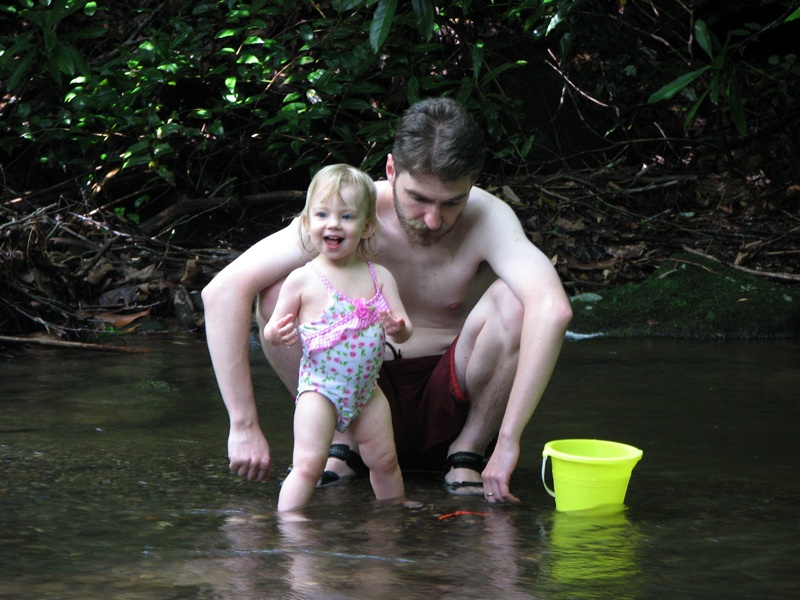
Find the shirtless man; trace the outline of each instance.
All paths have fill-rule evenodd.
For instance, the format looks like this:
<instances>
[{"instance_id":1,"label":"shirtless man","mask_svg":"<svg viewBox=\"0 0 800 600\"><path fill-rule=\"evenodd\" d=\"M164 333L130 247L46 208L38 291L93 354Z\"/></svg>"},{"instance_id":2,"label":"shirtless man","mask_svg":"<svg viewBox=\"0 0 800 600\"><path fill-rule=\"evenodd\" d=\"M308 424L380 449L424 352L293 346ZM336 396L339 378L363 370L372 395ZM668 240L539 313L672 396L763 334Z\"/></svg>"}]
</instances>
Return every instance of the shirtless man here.
<instances>
[{"instance_id":1,"label":"shirtless man","mask_svg":"<svg viewBox=\"0 0 800 600\"><path fill-rule=\"evenodd\" d=\"M388 348L379 383L390 401L398 456L403 468L443 470L446 488L453 493L483 494L489 502L518 501L508 487L518 461L521 437L551 377L572 312L559 277L547 257L528 240L512 209L499 199L474 185L483 164L482 134L461 104L443 98L422 101L409 109L402 118L385 168L386 180L376 182L378 230L376 261L389 269L396 279L404 305L416 329L408 342ZM231 470L251 480L268 480L271 464L270 450L259 425L249 365L248 344L254 299L258 296L259 331L270 316L283 278L312 258L302 248L296 222L258 242L218 274L203 291L207 339L217 381L230 418L228 449ZM296 390L300 354L297 346L273 346L261 339L268 360L289 390ZM350 474L352 462L344 463L332 449L327 468L333 479ZM357 457L358 449L345 432L333 438L348 458ZM482 458L492 442L496 441L487 462Z\"/></svg>"}]
</instances>

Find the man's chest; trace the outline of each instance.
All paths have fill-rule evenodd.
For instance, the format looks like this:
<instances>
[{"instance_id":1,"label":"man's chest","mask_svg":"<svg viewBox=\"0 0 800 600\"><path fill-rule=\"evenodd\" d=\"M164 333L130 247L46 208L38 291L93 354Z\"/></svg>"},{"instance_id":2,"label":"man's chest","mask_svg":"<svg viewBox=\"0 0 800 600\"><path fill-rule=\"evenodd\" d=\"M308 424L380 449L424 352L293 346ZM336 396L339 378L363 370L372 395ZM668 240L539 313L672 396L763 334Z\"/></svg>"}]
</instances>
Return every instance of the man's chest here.
<instances>
[{"instance_id":1,"label":"man's chest","mask_svg":"<svg viewBox=\"0 0 800 600\"><path fill-rule=\"evenodd\" d=\"M439 317L456 316L471 309L495 277L488 265L465 253L458 255L442 252L432 251L426 252L417 250L404 252L386 252L379 259L392 273L397 283L400 295L406 308L411 316L422 314L429 317ZM424 248L420 250L431 250L431 248Z\"/></svg>"}]
</instances>

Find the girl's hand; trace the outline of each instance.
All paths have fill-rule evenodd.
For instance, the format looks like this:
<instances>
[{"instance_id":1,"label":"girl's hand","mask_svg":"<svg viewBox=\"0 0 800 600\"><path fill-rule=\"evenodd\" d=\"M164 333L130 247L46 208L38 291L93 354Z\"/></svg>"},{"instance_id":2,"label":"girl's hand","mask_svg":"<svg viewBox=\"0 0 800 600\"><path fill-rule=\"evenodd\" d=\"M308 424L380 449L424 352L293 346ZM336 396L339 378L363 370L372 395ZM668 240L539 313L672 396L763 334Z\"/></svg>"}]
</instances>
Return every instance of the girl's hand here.
<instances>
[{"instance_id":1,"label":"girl's hand","mask_svg":"<svg viewBox=\"0 0 800 600\"><path fill-rule=\"evenodd\" d=\"M404 319L395 317L390 311L381 311L379 314L382 324L387 335L391 336L396 342L401 343L408 338L406 323Z\"/></svg>"},{"instance_id":2,"label":"girl's hand","mask_svg":"<svg viewBox=\"0 0 800 600\"><path fill-rule=\"evenodd\" d=\"M297 343L299 338L299 334L295 322L294 314L288 314L277 320L271 319L264 328L264 337L273 345L282 345L291 346Z\"/></svg>"}]
</instances>

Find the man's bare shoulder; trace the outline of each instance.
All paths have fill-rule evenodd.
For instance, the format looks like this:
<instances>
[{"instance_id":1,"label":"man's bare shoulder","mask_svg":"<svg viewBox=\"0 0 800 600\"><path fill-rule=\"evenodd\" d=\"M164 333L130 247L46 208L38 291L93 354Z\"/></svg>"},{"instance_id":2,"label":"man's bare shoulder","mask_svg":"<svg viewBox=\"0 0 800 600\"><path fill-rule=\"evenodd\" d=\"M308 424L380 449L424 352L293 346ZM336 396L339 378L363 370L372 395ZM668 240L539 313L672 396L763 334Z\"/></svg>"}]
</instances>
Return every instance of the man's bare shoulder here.
<instances>
[{"instance_id":1,"label":"man's bare shoulder","mask_svg":"<svg viewBox=\"0 0 800 600\"><path fill-rule=\"evenodd\" d=\"M461 220L468 229L468 233L482 240L488 236L493 237L497 235L496 227L515 229L521 227L517 216L508 204L496 196L481 188L473 187L471 192Z\"/></svg>"},{"instance_id":2,"label":"man's bare shoulder","mask_svg":"<svg viewBox=\"0 0 800 600\"><path fill-rule=\"evenodd\" d=\"M490 215L494 214L498 209L507 214L513 215L513 212L509 205L497 196L482 188L474 186L470 192L467 208L476 211Z\"/></svg>"}]
</instances>

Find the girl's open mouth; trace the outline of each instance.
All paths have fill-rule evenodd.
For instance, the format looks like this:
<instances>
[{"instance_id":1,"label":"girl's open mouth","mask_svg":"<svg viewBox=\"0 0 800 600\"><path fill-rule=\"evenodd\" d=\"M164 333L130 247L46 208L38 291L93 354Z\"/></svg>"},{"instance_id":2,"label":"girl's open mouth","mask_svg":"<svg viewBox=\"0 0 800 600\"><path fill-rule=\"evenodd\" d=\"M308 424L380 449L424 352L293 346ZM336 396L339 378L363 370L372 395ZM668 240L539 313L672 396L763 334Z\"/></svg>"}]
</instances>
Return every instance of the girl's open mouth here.
<instances>
[{"instance_id":1,"label":"girl's open mouth","mask_svg":"<svg viewBox=\"0 0 800 600\"><path fill-rule=\"evenodd\" d=\"M339 247L343 241L343 238L335 236L325 236L323 239L328 247L334 249Z\"/></svg>"}]
</instances>

